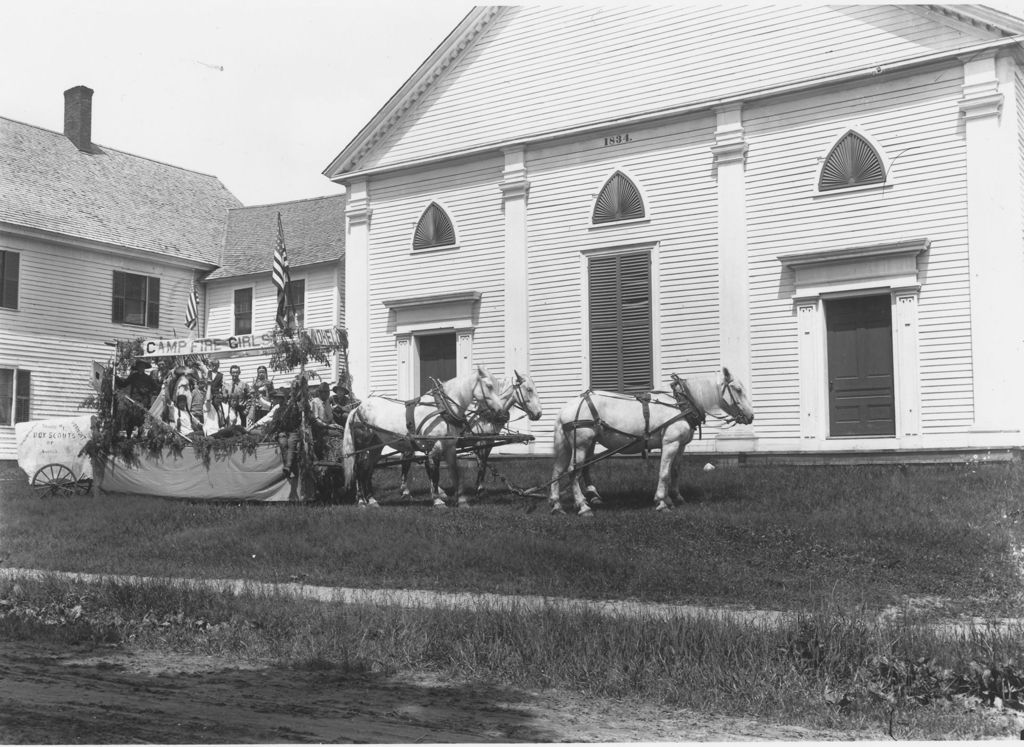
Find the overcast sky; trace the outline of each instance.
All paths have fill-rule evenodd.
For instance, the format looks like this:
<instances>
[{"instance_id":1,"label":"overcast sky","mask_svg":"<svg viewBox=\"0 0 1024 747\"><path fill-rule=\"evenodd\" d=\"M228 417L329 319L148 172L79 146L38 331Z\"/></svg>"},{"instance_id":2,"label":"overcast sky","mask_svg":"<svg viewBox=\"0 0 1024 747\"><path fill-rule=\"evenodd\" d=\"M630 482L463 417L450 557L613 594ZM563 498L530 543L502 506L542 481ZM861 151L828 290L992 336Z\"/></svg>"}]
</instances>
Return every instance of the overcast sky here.
<instances>
[{"instance_id":1,"label":"overcast sky","mask_svg":"<svg viewBox=\"0 0 1024 747\"><path fill-rule=\"evenodd\" d=\"M473 7L473 3L441 0L394 2L339 0L0 0L0 116L57 131L63 131L63 91L79 84L94 89L92 141L105 146L217 176L246 206L341 193L321 172Z\"/></svg>"},{"instance_id":2,"label":"overcast sky","mask_svg":"<svg viewBox=\"0 0 1024 747\"><path fill-rule=\"evenodd\" d=\"M321 172L473 7L472 3L449 0L362 2L351 0L0 0L0 116L57 131L63 130L63 91L79 84L93 88L93 142L216 176L247 206L340 193ZM1024 3L1004 1L988 4L1021 17Z\"/></svg>"}]
</instances>

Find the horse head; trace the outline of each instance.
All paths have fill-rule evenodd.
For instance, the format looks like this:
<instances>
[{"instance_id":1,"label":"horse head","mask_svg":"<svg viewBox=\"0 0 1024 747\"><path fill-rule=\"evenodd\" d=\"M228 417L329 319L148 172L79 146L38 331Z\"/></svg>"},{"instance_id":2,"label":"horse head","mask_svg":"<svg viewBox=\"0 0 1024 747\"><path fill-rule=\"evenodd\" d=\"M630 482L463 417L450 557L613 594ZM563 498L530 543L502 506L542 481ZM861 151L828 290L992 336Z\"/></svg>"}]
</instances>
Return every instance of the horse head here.
<instances>
[{"instance_id":1,"label":"horse head","mask_svg":"<svg viewBox=\"0 0 1024 747\"><path fill-rule=\"evenodd\" d=\"M744 425L752 423L754 419L754 414L743 384L729 373L728 368L723 367L719 382L719 399L718 406L728 415L730 419Z\"/></svg>"},{"instance_id":2,"label":"horse head","mask_svg":"<svg viewBox=\"0 0 1024 747\"><path fill-rule=\"evenodd\" d=\"M484 366L478 365L475 371L467 377L453 380L461 395L461 399L453 397L465 408L475 399L480 405L495 412L500 412L505 408L497 385L492 376Z\"/></svg>"},{"instance_id":3,"label":"horse head","mask_svg":"<svg viewBox=\"0 0 1024 747\"><path fill-rule=\"evenodd\" d=\"M543 414L542 406L537 395L533 379L528 373L524 375L517 370L513 370L514 379L512 386L512 397L511 404L523 410L532 421L539 420Z\"/></svg>"}]
</instances>

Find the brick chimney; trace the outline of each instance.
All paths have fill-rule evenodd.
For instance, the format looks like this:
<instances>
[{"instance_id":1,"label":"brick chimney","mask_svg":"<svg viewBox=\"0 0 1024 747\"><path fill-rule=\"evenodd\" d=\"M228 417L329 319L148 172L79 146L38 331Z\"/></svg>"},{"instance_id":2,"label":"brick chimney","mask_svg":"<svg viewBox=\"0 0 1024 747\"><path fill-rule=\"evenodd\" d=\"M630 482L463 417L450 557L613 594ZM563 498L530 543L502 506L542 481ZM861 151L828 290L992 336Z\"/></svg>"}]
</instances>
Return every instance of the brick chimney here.
<instances>
[{"instance_id":1,"label":"brick chimney","mask_svg":"<svg viewBox=\"0 0 1024 747\"><path fill-rule=\"evenodd\" d=\"M64 135L81 151L92 152L91 129L91 115L93 90L83 85L80 85L65 91Z\"/></svg>"}]
</instances>

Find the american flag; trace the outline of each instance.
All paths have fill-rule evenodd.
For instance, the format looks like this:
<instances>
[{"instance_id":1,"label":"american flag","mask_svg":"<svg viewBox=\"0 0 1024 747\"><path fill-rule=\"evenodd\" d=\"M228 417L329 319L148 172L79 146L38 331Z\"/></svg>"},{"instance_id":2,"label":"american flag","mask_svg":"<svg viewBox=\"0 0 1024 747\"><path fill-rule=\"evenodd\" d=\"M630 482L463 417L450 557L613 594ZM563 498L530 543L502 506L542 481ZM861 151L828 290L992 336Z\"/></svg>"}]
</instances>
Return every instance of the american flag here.
<instances>
[{"instance_id":1,"label":"american flag","mask_svg":"<svg viewBox=\"0 0 1024 747\"><path fill-rule=\"evenodd\" d=\"M277 215L278 229L278 239L273 261L272 280L277 289L277 311L276 320L277 326L283 329L290 329L291 314L290 291L290 274L280 211Z\"/></svg>"},{"instance_id":2,"label":"american flag","mask_svg":"<svg viewBox=\"0 0 1024 747\"><path fill-rule=\"evenodd\" d=\"M185 317L185 324L187 328L195 330L197 325L198 311L198 297L197 290L193 282L188 296Z\"/></svg>"}]
</instances>

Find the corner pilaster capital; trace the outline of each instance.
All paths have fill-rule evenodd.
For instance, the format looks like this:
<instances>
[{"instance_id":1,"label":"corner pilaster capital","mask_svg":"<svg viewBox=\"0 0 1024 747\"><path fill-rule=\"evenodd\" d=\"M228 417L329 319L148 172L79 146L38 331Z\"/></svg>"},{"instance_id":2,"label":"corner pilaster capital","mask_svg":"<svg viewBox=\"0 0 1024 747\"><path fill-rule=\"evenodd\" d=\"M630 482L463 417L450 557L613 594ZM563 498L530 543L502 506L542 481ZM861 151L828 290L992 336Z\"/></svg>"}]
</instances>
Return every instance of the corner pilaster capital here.
<instances>
[{"instance_id":1,"label":"corner pilaster capital","mask_svg":"<svg viewBox=\"0 0 1024 747\"><path fill-rule=\"evenodd\" d=\"M733 104L716 108L717 126L715 132L715 141L711 148L717 166L732 163L744 163L748 148L742 123L742 104Z\"/></svg>"},{"instance_id":2,"label":"corner pilaster capital","mask_svg":"<svg viewBox=\"0 0 1024 747\"><path fill-rule=\"evenodd\" d=\"M516 198L524 198L528 195L530 183L527 177L527 170L525 160L525 146L519 145L504 148L505 162L503 173L503 180L499 183L499 187L505 200Z\"/></svg>"}]
</instances>

